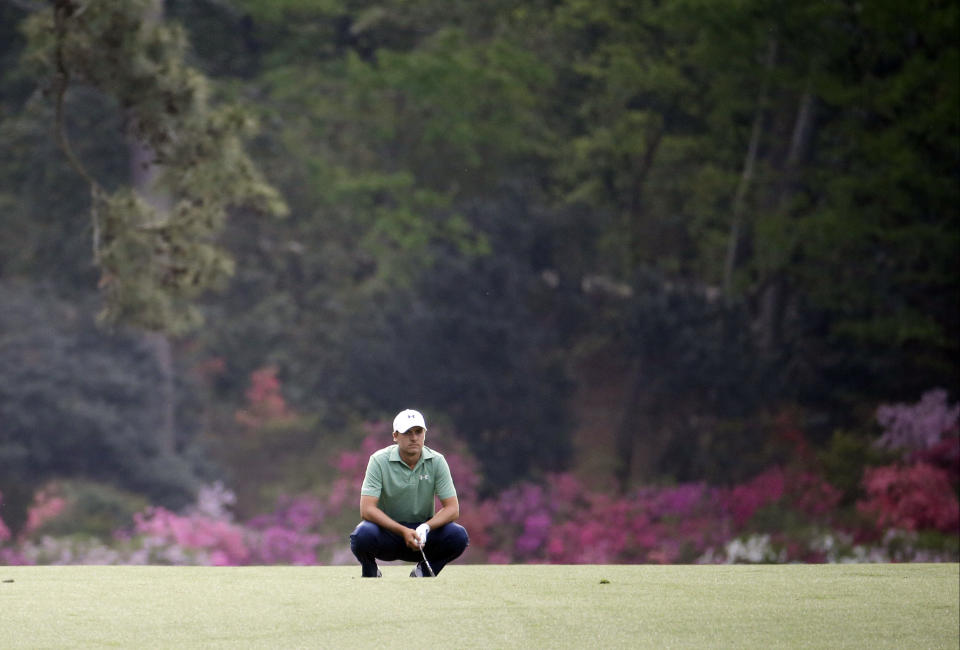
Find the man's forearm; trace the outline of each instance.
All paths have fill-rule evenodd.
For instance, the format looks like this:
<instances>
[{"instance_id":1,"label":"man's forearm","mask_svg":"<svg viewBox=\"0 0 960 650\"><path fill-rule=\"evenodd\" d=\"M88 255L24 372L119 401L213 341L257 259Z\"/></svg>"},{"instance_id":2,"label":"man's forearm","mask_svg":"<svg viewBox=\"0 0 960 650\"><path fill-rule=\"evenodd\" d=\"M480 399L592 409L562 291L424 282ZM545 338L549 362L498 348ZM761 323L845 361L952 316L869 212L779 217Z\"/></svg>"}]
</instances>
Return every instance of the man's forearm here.
<instances>
[{"instance_id":1,"label":"man's forearm","mask_svg":"<svg viewBox=\"0 0 960 650\"><path fill-rule=\"evenodd\" d=\"M459 518L459 507L442 507L433 517L426 522L430 527L431 529L438 528L454 521Z\"/></svg>"},{"instance_id":2,"label":"man's forearm","mask_svg":"<svg viewBox=\"0 0 960 650\"><path fill-rule=\"evenodd\" d=\"M370 505L364 508L361 514L362 518L383 528L402 536L403 531L406 527L401 524L390 517L382 510L379 507Z\"/></svg>"}]
</instances>

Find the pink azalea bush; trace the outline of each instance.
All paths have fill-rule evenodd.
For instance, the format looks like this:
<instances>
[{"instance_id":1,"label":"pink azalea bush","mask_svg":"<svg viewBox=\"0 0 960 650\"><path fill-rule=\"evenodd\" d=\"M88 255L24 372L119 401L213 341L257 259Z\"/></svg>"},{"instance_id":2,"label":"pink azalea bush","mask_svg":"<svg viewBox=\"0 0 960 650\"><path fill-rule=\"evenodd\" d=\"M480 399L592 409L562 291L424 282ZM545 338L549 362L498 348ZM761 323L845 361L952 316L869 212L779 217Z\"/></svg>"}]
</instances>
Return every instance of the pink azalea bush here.
<instances>
[{"instance_id":1,"label":"pink azalea bush","mask_svg":"<svg viewBox=\"0 0 960 650\"><path fill-rule=\"evenodd\" d=\"M6 545L12 538L12 533L0 515L0 565L21 565L30 563L20 554L18 549L7 546ZM2 508L3 502L3 495L0 491L0 508ZM0 509L1 514L3 509Z\"/></svg>"},{"instance_id":2,"label":"pink azalea bush","mask_svg":"<svg viewBox=\"0 0 960 650\"><path fill-rule=\"evenodd\" d=\"M940 389L934 389L925 393L916 405L902 404L882 405L877 409L876 416L877 421L885 431L876 444L885 448L912 451L929 449L937 445L946 437L956 434L960 415L960 404L949 405L947 391Z\"/></svg>"},{"instance_id":3,"label":"pink azalea bush","mask_svg":"<svg viewBox=\"0 0 960 650\"><path fill-rule=\"evenodd\" d=\"M445 435L442 449L457 482L462 524L470 531L471 543L462 561L497 563L628 563L890 561L958 559L954 546L931 550L924 537L940 533L948 542L960 532L960 510L957 503L960 439L957 430L957 408L947 404L944 393L931 392L914 405L895 405L878 408L877 419L885 428L878 445L902 450L902 459L894 465L866 468L861 486L863 496L855 506L856 523L842 510L843 493L823 479L803 436L793 430L797 452L790 466L773 466L739 485L721 487L698 483L642 487L621 495L594 488L573 473L558 473L516 484L497 494L481 496L479 463L455 437ZM331 458L331 479L322 493L281 496L272 510L240 522L233 517L234 494L219 483L201 490L194 505L179 513L155 506L136 513L130 526L116 532L112 540L44 536L43 523L57 519L64 507L55 491L38 491L23 531L15 538L0 518L0 564L49 563L204 564L217 565L270 564L309 565L325 561L352 562L347 539L355 519L359 490L370 454L387 444L384 423L370 423L360 444ZM266 369L252 385L259 407L245 414L251 421L289 416L272 370Z\"/></svg>"},{"instance_id":4,"label":"pink azalea bush","mask_svg":"<svg viewBox=\"0 0 960 650\"><path fill-rule=\"evenodd\" d=\"M42 527L44 523L55 518L63 512L65 505L65 500L58 494L52 486L45 486L35 493L32 506L28 510L27 520L19 537L23 539ZM11 540L13 536L10 530L0 516L0 544ZM3 503L3 495L0 491L0 507Z\"/></svg>"},{"instance_id":5,"label":"pink azalea bush","mask_svg":"<svg viewBox=\"0 0 960 650\"><path fill-rule=\"evenodd\" d=\"M46 523L54 519L62 513L66 506L66 500L58 492L55 485L49 485L40 489L34 496L34 501L28 512L27 521L21 534L27 537L41 528Z\"/></svg>"},{"instance_id":6,"label":"pink azalea bush","mask_svg":"<svg viewBox=\"0 0 960 650\"><path fill-rule=\"evenodd\" d=\"M357 450L343 451L331 460L331 466L336 473L331 485L330 492L327 499L327 507L333 513L338 513L346 507L353 506L358 508L360 487L366 471L368 460L371 454L387 445L386 440L375 431L381 423L371 423L366 426L367 434L362 440ZM381 430L389 425L383 424Z\"/></svg>"},{"instance_id":7,"label":"pink azalea bush","mask_svg":"<svg viewBox=\"0 0 960 650\"><path fill-rule=\"evenodd\" d=\"M217 565L276 564L310 565L317 564L317 550L327 538L315 532L324 519L324 505L317 499L307 496L281 499L275 511L254 518L242 524L235 522L224 504L232 501L233 495L218 484L201 490L197 506L180 515L161 508L151 508L134 516L135 523L131 539L139 540L142 549L147 549L150 563L193 563Z\"/></svg>"},{"instance_id":8,"label":"pink azalea bush","mask_svg":"<svg viewBox=\"0 0 960 650\"><path fill-rule=\"evenodd\" d=\"M236 417L237 423L247 427L258 427L267 422L279 422L292 419L296 415L291 412L281 391L281 384L276 375L277 369L271 366L260 369L252 373L250 386L246 392L248 407L237 412Z\"/></svg>"},{"instance_id":9,"label":"pink azalea bush","mask_svg":"<svg viewBox=\"0 0 960 650\"><path fill-rule=\"evenodd\" d=\"M960 405L949 405L946 391L939 389L926 392L917 404L884 405L877 409L877 421L885 429L877 445L902 451L902 458L896 464L866 469L863 480L865 497L856 504L859 511L877 522L878 529L895 529L909 531L932 530L955 537L960 531L960 504L956 495L960 486L960 430L958 424Z\"/></svg>"},{"instance_id":10,"label":"pink azalea bush","mask_svg":"<svg viewBox=\"0 0 960 650\"><path fill-rule=\"evenodd\" d=\"M318 563L317 549L325 542L329 544L331 540L316 532L325 519L325 506L319 499L305 495L282 498L274 512L259 516L247 522L247 527L251 532L253 564L279 564L312 565Z\"/></svg>"},{"instance_id":11,"label":"pink azalea bush","mask_svg":"<svg viewBox=\"0 0 960 650\"><path fill-rule=\"evenodd\" d=\"M243 528L228 521L214 518L198 513L179 515L163 508L155 507L135 516L134 533L140 538L144 549L149 549L149 563L194 563L218 565L236 565L247 564L251 555Z\"/></svg>"},{"instance_id":12,"label":"pink azalea bush","mask_svg":"<svg viewBox=\"0 0 960 650\"><path fill-rule=\"evenodd\" d=\"M774 505L789 510L809 523L826 525L830 508L839 501L840 493L824 482L808 474L774 468L745 484L728 489L712 487L699 483L665 487L645 487L623 497L591 490L572 474L554 474L544 484L524 483L501 493L492 503L496 528L485 548L488 561L571 563L671 563L721 560L717 550L734 536L748 531L756 513L765 507ZM789 558L798 560L810 555L803 546L789 553Z\"/></svg>"},{"instance_id":13,"label":"pink azalea bush","mask_svg":"<svg viewBox=\"0 0 960 650\"><path fill-rule=\"evenodd\" d=\"M860 511L874 518L881 527L889 527L912 531L930 529L946 533L960 533L960 508L952 485L946 472L925 462L904 466L890 466L867 469L864 479L864 485L867 496L857 504Z\"/></svg>"},{"instance_id":14,"label":"pink azalea bush","mask_svg":"<svg viewBox=\"0 0 960 650\"><path fill-rule=\"evenodd\" d=\"M9 529L6 525L1 516L0 518L0 544L1 544L11 539L12 535ZM2 507L3 501L3 495L0 491L0 507Z\"/></svg>"}]
</instances>

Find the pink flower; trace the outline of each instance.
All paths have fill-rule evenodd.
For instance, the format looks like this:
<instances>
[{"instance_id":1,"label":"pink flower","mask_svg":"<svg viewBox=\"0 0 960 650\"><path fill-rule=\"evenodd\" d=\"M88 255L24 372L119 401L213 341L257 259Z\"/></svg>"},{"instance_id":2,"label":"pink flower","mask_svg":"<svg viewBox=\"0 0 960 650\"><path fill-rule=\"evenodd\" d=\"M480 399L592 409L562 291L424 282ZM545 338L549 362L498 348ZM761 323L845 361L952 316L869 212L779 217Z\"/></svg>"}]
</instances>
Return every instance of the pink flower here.
<instances>
[{"instance_id":1,"label":"pink flower","mask_svg":"<svg viewBox=\"0 0 960 650\"><path fill-rule=\"evenodd\" d=\"M739 527L744 526L753 516L757 510L766 505L780 500L784 493L785 479L783 470L779 467L775 467L762 473L746 484L738 486L732 489L730 506L735 523Z\"/></svg>"},{"instance_id":2,"label":"pink flower","mask_svg":"<svg viewBox=\"0 0 960 650\"><path fill-rule=\"evenodd\" d=\"M0 542L8 541L11 537L11 533L1 517L0 516ZM1 491L0 493L0 506L3 502L3 496Z\"/></svg>"},{"instance_id":3,"label":"pink flower","mask_svg":"<svg viewBox=\"0 0 960 650\"><path fill-rule=\"evenodd\" d=\"M524 529L522 535L517 539L516 546L518 552L522 554L530 554L541 548L548 534L551 523L550 516L543 512L531 514L524 520Z\"/></svg>"},{"instance_id":4,"label":"pink flower","mask_svg":"<svg viewBox=\"0 0 960 650\"><path fill-rule=\"evenodd\" d=\"M246 393L248 408L237 412L235 418L238 423L250 427L258 427L269 421L282 421L291 419L295 416L288 408L285 400L281 392L281 383L276 376L277 368L273 367L264 367L251 374L251 383Z\"/></svg>"},{"instance_id":5,"label":"pink flower","mask_svg":"<svg viewBox=\"0 0 960 650\"><path fill-rule=\"evenodd\" d=\"M28 565L32 564L21 552L13 548L0 548L0 565L14 566L23 565Z\"/></svg>"},{"instance_id":6,"label":"pink flower","mask_svg":"<svg viewBox=\"0 0 960 650\"><path fill-rule=\"evenodd\" d=\"M822 518L835 512L844 494L820 477L810 473L804 473L791 477L789 493L793 505L801 512L815 518Z\"/></svg>"},{"instance_id":7,"label":"pink flower","mask_svg":"<svg viewBox=\"0 0 960 650\"><path fill-rule=\"evenodd\" d=\"M211 566L230 566L234 564L226 553L222 551L213 551L209 557Z\"/></svg>"},{"instance_id":8,"label":"pink flower","mask_svg":"<svg viewBox=\"0 0 960 650\"><path fill-rule=\"evenodd\" d=\"M510 563L510 558L508 554L498 551L494 551L487 554L487 562L490 564L506 564Z\"/></svg>"},{"instance_id":9,"label":"pink flower","mask_svg":"<svg viewBox=\"0 0 960 650\"><path fill-rule=\"evenodd\" d=\"M213 518L198 513L188 516L178 515L158 506L134 515L135 531L139 534L157 539L163 542L189 550L210 552L211 560L223 564L234 565L245 564L249 559L250 553L244 538L245 533L243 528L228 521Z\"/></svg>"},{"instance_id":10,"label":"pink flower","mask_svg":"<svg viewBox=\"0 0 960 650\"><path fill-rule=\"evenodd\" d=\"M22 532L22 536L28 536L41 528L45 523L54 519L62 513L66 506L66 500L58 494L59 490L55 483L37 491L32 504L28 510L26 523Z\"/></svg>"},{"instance_id":11,"label":"pink flower","mask_svg":"<svg viewBox=\"0 0 960 650\"><path fill-rule=\"evenodd\" d=\"M947 533L960 532L960 507L946 472L925 463L919 463L908 467L890 466L867 469L862 482L868 497L857 504L860 511L876 517L879 525L912 530L932 529Z\"/></svg>"},{"instance_id":12,"label":"pink flower","mask_svg":"<svg viewBox=\"0 0 960 650\"><path fill-rule=\"evenodd\" d=\"M949 406L947 399L947 390L935 389L925 393L916 405L898 404L880 406L877 410L876 417L879 424L886 430L878 441L878 445L890 449L922 450L932 447L940 441L945 433L956 432L960 415L960 405Z\"/></svg>"}]
</instances>

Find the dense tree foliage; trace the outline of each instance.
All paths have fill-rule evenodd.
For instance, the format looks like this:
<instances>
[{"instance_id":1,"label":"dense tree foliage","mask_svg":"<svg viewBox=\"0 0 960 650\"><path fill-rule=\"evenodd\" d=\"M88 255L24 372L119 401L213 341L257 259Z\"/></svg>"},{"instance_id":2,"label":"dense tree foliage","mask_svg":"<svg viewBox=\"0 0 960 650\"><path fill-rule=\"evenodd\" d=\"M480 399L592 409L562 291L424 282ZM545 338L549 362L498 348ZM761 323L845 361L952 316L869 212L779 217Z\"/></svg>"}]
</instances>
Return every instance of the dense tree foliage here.
<instances>
[{"instance_id":1,"label":"dense tree foliage","mask_svg":"<svg viewBox=\"0 0 960 650\"><path fill-rule=\"evenodd\" d=\"M155 390L161 376L154 357L139 338L128 335L108 335L93 326L93 311L89 300L70 304L54 299L44 287L18 284L0 287L0 298L4 307L0 315L0 418L0 489L4 496L4 519L16 530L22 523L35 490L52 477L80 476L125 486L160 503L178 507L190 501L203 476L209 478L195 445L196 408L186 396L178 400L181 414L177 444L173 454L164 449L155 433L164 405Z\"/></svg>"},{"instance_id":2,"label":"dense tree foliage","mask_svg":"<svg viewBox=\"0 0 960 650\"><path fill-rule=\"evenodd\" d=\"M233 265L212 241L224 222L227 208L256 202L278 213L284 209L272 189L263 182L238 141L253 129L249 119L236 107L208 108L206 78L183 63L186 39L182 29L168 27L150 13L158 4L149 0L83 3L58 0L51 11L40 12L23 23L29 46L25 58L37 66L55 106L55 134L67 160L91 187L92 259L101 270L99 284L104 297L103 319L111 323L123 322L148 329L181 332L196 324L199 315L191 302L205 290L219 285L230 273ZM135 188L123 184L112 192L91 175L71 147L66 122L67 92L74 83L89 85L115 104L126 133L146 149L143 159L130 161L135 182L144 168L158 167L157 182ZM151 200L150 194L163 194L165 201Z\"/></svg>"},{"instance_id":3,"label":"dense tree foliage","mask_svg":"<svg viewBox=\"0 0 960 650\"><path fill-rule=\"evenodd\" d=\"M98 282L109 312L141 327L174 323L190 361L216 359L223 366L202 397L207 429L218 445L229 445L251 373L274 366L293 409L317 415L318 432L417 405L462 434L480 459L488 487L572 464L574 434L592 431L576 417L591 368L624 385L612 439L620 485L643 479L732 481L746 478L783 450L770 443L779 413L792 412L819 443L884 400L911 401L933 385L957 395L960 220L960 65L957 3L847 2L548 0L473 2L466 0L166 0L162 21L143 18L149 3L90 2L50 4L84 9L69 20L36 2L0 2L0 131L7 154L0 162L0 203L6 234L0 246L0 283L47 283L71 301L88 301ZM143 228L143 205L128 192L130 125L161 159L175 208L163 229ZM58 60L80 82L65 93L65 124L73 150L113 205L116 247L91 247L90 190L56 147ZM111 434L104 422L89 434L91 455ZM78 359L52 355L50 373L66 372ZM219 294L203 293L223 280L229 265L235 273ZM263 218L261 209L279 211L281 195L288 218ZM205 327L190 330L195 307L205 313ZM53 436L38 424L32 435Z\"/></svg>"}]
</instances>

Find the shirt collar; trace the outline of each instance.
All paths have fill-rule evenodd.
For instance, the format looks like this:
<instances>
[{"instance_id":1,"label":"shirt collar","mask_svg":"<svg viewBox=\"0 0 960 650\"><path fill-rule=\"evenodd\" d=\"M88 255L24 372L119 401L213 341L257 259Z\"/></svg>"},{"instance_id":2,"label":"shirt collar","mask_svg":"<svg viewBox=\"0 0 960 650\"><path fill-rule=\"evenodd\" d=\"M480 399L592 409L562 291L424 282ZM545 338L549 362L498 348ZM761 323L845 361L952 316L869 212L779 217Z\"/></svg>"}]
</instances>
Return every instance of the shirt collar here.
<instances>
[{"instance_id":1,"label":"shirt collar","mask_svg":"<svg viewBox=\"0 0 960 650\"><path fill-rule=\"evenodd\" d=\"M421 451L421 457L417 464L424 460L426 460L434 457L438 454L426 446L424 446ZM390 461L403 462L399 454L398 446L395 444L390 447L389 458Z\"/></svg>"}]
</instances>

